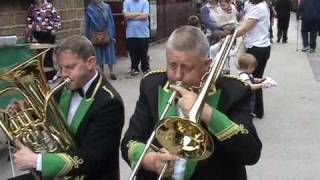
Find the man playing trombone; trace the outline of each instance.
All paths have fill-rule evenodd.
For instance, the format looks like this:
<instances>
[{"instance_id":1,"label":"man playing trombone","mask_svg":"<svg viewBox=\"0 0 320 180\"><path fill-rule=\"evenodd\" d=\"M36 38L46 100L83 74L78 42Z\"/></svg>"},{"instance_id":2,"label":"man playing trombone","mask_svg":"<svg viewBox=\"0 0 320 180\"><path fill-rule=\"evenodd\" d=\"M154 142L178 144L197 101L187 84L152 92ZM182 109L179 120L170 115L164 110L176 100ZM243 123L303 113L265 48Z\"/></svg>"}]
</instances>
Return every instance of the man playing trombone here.
<instances>
[{"instance_id":1,"label":"man playing trombone","mask_svg":"<svg viewBox=\"0 0 320 180\"><path fill-rule=\"evenodd\" d=\"M149 149L145 154L141 162L141 167L136 175L136 179L156 179L162 170L165 164L169 162L163 177L178 179L208 179L221 180L230 179L235 180L246 179L246 174L245 165L251 165L256 163L259 159L262 146L253 124L249 106L250 94L250 88L237 79L227 76L219 76L214 87L212 86L205 101L199 122L209 133L209 135L213 140L214 150L211 155L202 160L190 160L187 158L182 158L170 153L160 145L159 140L152 142L158 148ZM173 116L186 117L197 98L197 89L192 87L199 87L200 82L203 84L202 80L211 67L211 62L208 58L209 45L205 36L198 28L190 26L184 26L175 30L169 38L166 47L166 51L167 67L166 72L160 71L151 72L142 79L140 87L140 95L136 105L135 111L131 118L129 127L125 134L121 144L121 148L123 157L133 169L138 162L150 135L152 135L161 115L165 105L166 105L170 96L170 90L176 92L178 97L168 109L165 117ZM185 148L195 149L199 147L189 146ZM182 82L181 86L174 85L178 82ZM170 134L167 139L170 139ZM157 149L160 151L153 151Z\"/></svg>"}]
</instances>

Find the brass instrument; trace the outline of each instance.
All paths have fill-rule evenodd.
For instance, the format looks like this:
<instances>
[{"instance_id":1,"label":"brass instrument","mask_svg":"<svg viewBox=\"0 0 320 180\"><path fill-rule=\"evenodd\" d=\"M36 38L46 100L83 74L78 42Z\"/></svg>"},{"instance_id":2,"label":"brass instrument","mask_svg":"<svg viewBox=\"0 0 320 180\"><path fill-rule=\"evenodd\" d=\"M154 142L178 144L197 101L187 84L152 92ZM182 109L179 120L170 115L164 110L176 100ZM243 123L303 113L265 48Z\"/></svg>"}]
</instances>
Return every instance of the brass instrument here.
<instances>
[{"instance_id":1,"label":"brass instrument","mask_svg":"<svg viewBox=\"0 0 320 180\"><path fill-rule=\"evenodd\" d=\"M172 154L176 155L182 158L189 159L199 160L208 158L213 152L214 146L212 138L205 128L202 127L199 122L200 118L205 102L207 95L213 88L223 68L230 50L236 37L237 31L236 29L233 34L227 36L217 56L211 65L209 71L204 75L203 80L200 84L200 89L197 98L188 114L185 118L175 116L169 117L165 117L166 114L169 108L172 104L176 96L177 92L173 91L162 114L158 123L148 140L146 145L138 161L129 178L130 180L134 179L141 165L143 159L149 148L153 146L152 143L155 137L161 145ZM165 172L168 166L168 162L163 166L158 178L161 179Z\"/></svg>"},{"instance_id":2,"label":"brass instrument","mask_svg":"<svg viewBox=\"0 0 320 180\"><path fill-rule=\"evenodd\" d=\"M31 149L34 153L53 152L67 152L75 146L75 144L67 129L63 115L52 96L52 94L60 89L69 83L69 79L64 80L63 82L51 91L50 90L45 77L42 66L43 57L49 49L47 49L27 61L7 70L0 72L0 80L8 82L13 86L0 90L0 96L5 94L14 92L21 94L25 101L27 106L18 111L12 108L7 110L4 118L0 119L0 127L1 127L11 143L14 144L18 140ZM39 178L34 172L35 178Z\"/></svg>"}]
</instances>

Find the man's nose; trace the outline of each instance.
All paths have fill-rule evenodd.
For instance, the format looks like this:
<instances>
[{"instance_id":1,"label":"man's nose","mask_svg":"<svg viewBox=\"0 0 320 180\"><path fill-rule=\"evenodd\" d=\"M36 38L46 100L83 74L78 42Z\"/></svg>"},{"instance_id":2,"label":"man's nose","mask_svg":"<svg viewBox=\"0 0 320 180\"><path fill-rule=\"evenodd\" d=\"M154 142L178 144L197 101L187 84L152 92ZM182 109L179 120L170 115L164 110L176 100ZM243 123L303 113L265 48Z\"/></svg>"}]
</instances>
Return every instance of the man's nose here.
<instances>
[{"instance_id":1,"label":"man's nose","mask_svg":"<svg viewBox=\"0 0 320 180\"><path fill-rule=\"evenodd\" d=\"M70 73L65 69L63 68L62 67L60 73L63 78L65 78L69 77Z\"/></svg>"},{"instance_id":2,"label":"man's nose","mask_svg":"<svg viewBox=\"0 0 320 180\"><path fill-rule=\"evenodd\" d=\"M183 77L183 72L181 68L179 67L178 67L175 72L175 80L178 81L182 81Z\"/></svg>"}]
</instances>

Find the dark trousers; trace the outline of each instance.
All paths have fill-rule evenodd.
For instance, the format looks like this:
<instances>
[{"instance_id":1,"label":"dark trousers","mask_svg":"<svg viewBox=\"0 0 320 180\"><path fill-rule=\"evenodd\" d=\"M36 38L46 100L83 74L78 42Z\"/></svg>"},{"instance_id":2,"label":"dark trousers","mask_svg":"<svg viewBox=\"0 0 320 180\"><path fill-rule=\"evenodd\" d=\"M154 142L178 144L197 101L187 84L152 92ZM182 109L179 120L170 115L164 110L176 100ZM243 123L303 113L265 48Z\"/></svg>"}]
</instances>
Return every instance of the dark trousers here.
<instances>
[{"instance_id":1,"label":"dark trousers","mask_svg":"<svg viewBox=\"0 0 320 180\"><path fill-rule=\"evenodd\" d=\"M277 31L277 41L280 41L282 39L283 42L287 42L287 33L289 24L290 16L287 18L278 18Z\"/></svg>"},{"instance_id":2,"label":"dark trousers","mask_svg":"<svg viewBox=\"0 0 320 180\"><path fill-rule=\"evenodd\" d=\"M282 38L282 42L287 42L287 38L288 40L287 36L287 32L288 28L284 29L282 29L278 27L277 38L278 38L277 41L280 41Z\"/></svg>"},{"instance_id":3,"label":"dark trousers","mask_svg":"<svg viewBox=\"0 0 320 180\"><path fill-rule=\"evenodd\" d=\"M137 71L139 71L139 64L141 61L141 70L144 72L148 71L150 68L149 62L147 56L149 44L149 38L127 38L127 46L129 53L131 61L131 69L133 69Z\"/></svg>"},{"instance_id":4,"label":"dark trousers","mask_svg":"<svg viewBox=\"0 0 320 180\"><path fill-rule=\"evenodd\" d=\"M56 36L51 34L51 32L40 32L34 31L33 33L34 37L38 42L39 43L45 43L54 44L56 39ZM44 60L44 67L49 67L54 69L50 71L45 72L47 73L46 74L47 79L52 79L55 74L56 74L56 70L54 68L53 61L52 56L53 58L53 49L51 48L46 54Z\"/></svg>"},{"instance_id":5,"label":"dark trousers","mask_svg":"<svg viewBox=\"0 0 320 180\"><path fill-rule=\"evenodd\" d=\"M254 55L257 61L258 65L257 67L252 74L253 74L254 77L258 78L262 78L263 76L266 65L269 58L270 56L271 48L270 46L268 47L256 47L248 48L246 52L250 54ZM262 89L258 89L255 93L256 98L255 101L254 112L258 118L262 118L264 114L263 97Z\"/></svg>"},{"instance_id":6,"label":"dark trousers","mask_svg":"<svg viewBox=\"0 0 320 180\"><path fill-rule=\"evenodd\" d=\"M310 46L310 48L315 49L316 47L316 42L317 34L319 23L317 19L313 20L314 19L310 20L302 20L302 26L301 31L303 43L304 48L305 47ZM310 32L310 37L309 35Z\"/></svg>"}]
</instances>

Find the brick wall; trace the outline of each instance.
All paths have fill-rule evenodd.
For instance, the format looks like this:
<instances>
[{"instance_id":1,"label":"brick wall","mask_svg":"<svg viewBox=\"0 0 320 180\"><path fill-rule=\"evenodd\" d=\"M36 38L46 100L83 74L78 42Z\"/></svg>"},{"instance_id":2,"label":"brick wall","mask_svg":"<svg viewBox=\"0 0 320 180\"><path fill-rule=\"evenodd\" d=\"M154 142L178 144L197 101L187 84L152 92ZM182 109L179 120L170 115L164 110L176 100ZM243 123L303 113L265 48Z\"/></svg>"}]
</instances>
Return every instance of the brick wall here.
<instances>
[{"instance_id":1,"label":"brick wall","mask_svg":"<svg viewBox=\"0 0 320 180\"><path fill-rule=\"evenodd\" d=\"M27 0L0 0L0 36L5 35L14 35L18 36L20 44L21 43L25 42L25 35L26 19L27 9L29 5ZM84 0L53 0L53 3L61 17L61 21L62 25L61 29L57 33L57 38L58 40L70 35L75 34L82 34L84 29Z\"/></svg>"}]
</instances>

